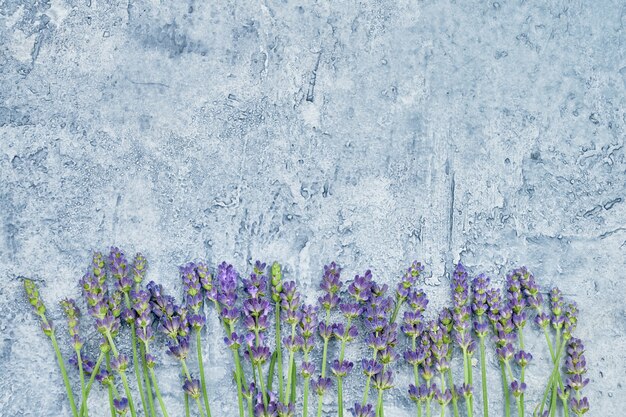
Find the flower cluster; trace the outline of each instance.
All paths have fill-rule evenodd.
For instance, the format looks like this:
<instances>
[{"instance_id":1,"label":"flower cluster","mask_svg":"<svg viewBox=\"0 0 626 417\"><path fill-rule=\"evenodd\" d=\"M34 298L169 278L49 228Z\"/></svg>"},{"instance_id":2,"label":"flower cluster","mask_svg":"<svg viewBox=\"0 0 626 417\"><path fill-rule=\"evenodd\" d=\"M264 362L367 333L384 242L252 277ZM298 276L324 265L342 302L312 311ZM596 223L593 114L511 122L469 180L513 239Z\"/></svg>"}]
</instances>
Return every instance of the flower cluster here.
<instances>
[{"instance_id":1,"label":"flower cluster","mask_svg":"<svg viewBox=\"0 0 626 417\"><path fill-rule=\"evenodd\" d=\"M325 393L336 387L337 398L333 400L339 417L344 417L344 382L358 380L351 375L356 363L365 378L362 396L348 399L353 417L380 417L384 415L384 395L399 384L398 372L412 372L407 396L416 404L418 416L430 416L434 405L443 417L450 406L455 417L462 415L473 417L475 399L482 401L483 414L488 417L487 350L492 341L500 371L505 415L511 415L511 402L517 406L517 415L525 415L526 369L534 359L523 343L532 322L543 332L550 352L550 373L541 402L535 406L536 415L552 415L560 406L580 417L589 410L589 400L581 393L589 382L583 342L574 336L579 315L575 305L566 301L560 289L553 288L545 301L535 277L524 267L506 274L504 290L496 289L484 274L474 276L459 262L450 276L451 306L430 313L428 297L420 285L425 266L414 260L394 288L375 280L370 270L344 283L341 277L342 268L334 262L324 266L317 305L306 304L294 279L284 279L282 266L255 261L248 276L243 279L233 265L223 262L212 272L206 262L190 262L178 268L183 289L180 299L165 293L163 286L152 281L144 284L148 270L147 258L137 253L130 264L124 252L114 246L107 255L95 253L86 272L79 281L82 299L65 299L60 303L67 319L70 344L75 353L70 361L79 370L81 401L76 403L52 324L34 281L24 279L26 295L55 349L74 417L87 417L87 401L94 381L98 381L109 394L111 415L168 415L155 373L159 347L164 339L166 352L180 367L181 380L179 389L187 417L192 415L190 404L196 403L198 416L211 417L210 398L204 368L204 335L214 339L219 331L232 357L239 415L253 417L291 417L299 414L297 406L302 405L302 416L309 417L309 391L317 396L317 416L322 415ZM84 354L91 338L82 338L80 326L91 320L99 335L99 356L94 362ZM474 364L480 363L482 396L475 397ZM360 340L368 350L366 357L352 357ZM303 383L302 401L295 399L299 380ZM456 378L452 368L462 365L463 379ZM128 333L131 343L119 342ZM141 401L135 402L131 393L138 393ZM88 314L81 318L82 303ZM376 394L375 401L369 400L373 390ZM397 363L400 351L404 361Z\"/></svg>"}]
</instances>

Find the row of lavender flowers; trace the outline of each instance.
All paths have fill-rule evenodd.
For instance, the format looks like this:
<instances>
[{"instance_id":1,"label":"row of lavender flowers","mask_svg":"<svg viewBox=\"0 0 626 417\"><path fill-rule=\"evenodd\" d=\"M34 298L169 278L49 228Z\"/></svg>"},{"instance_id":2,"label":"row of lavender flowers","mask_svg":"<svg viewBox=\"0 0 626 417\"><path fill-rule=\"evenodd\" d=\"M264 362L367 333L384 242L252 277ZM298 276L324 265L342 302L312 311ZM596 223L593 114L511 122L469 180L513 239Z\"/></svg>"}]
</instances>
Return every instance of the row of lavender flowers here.
<instances>
[{"instance_id":1,"label":"row of lavender flowers","mask_svg":"<svg viewBox=\"0 0 626 417\"><path fill-rule=\"evenodd\" d=\"M532 274L524 267L508 273L504 291L491 287L489 278L481 274L471 280L463 265L457 264L451 280L453 305L438 312L433 319L427 317L428 296L417 286L424 269L420 262L413 262L393 291L375 281L369 270L350 281L345 291L340 268L334 262L324 267L318 306L303 303L294 281L284 281L280 265L275 262L268 271L267 265L257 261L248 279L243 279L243 293L239 288L240 276L233 266L222 262L213 276L205 263L190 263L180 268L184 291L181 305L153 281L143 286L147 265L146 259L138 253L130 265L121 250L112 247L107 259L95 252L89 270L79 282L88 311L102 337L99 356L95 362L85 357L79 329L79 303L69 298L60 302L67 317L74 357L70 361L79 369L81 401L76 402L52 324L33 281L24 280L27 295L54 347L74 417L88 416L87 399L96 380L108 391L111 415L139 415L126 372L131 365L144 416L168 415L155 372L156 357L151 353L156 334L166 339L167 353L180 363L186 417L191 415L194 401L201 417L211 417L202 353L202 330L206 324L207 307L213 306L225 333L224 343L232 350L239 417L295 416L298 374L302 383L301 414L308 417L310 390L317 396L317 417L321 416L324 396L331 388L337 395L338 417L344 416L343 380L355 367L346 357L346 344L358 338L360 327L362 339L371 350L371 358L361 360L364 387L362 399L349 408L354 417L384 417L384 392L394 387L394 373L401 369L401 359L412 368L414 383L408 386L408 395L417 405L417 417L430 416L436 402L442 417L450 405L454 416L458 417L463 406L469 417L474 416L473 356L478 352L480 366L483 416L489 417L486 359L486 347L492 343L500 365L505 416L510 417L513 399L518 417L525 416L525 372L533 356L524 349L524 330L530 317L545 336L551 355L551 370L542 398L531 413L535 416L554 416L558 407L582 417L589 409L588 399L580 394L587 382L583 342L571 336L578 320L575 304L565 302L559 289L551 289L547 306ZM130 327L132 360L116 346L123 323ZM462 355L464 381L456 386L450 362L454 353ZM195 344L198 380L189 371L190 345ZM322 359L319 373L310 353L320 347ZM329 343L336 340L338 357L328 359ZM117 374L124 392L118 391ZM332 317L342 317L341 322L333 322ZM369 397L373 389L377 397Z\"/></svg>"}]
</instances>

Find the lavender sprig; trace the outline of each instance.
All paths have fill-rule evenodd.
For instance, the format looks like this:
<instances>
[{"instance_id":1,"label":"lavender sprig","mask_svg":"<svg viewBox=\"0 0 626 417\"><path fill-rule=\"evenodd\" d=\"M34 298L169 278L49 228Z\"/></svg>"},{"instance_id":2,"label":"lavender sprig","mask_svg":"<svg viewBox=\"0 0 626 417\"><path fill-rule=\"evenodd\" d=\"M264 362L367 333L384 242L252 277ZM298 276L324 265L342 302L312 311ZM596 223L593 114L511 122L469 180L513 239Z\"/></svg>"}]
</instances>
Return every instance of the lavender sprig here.
<instances>
[{"instance_id":1,"label":"lavender sprig","mask_svg":"<svg viewBox=\"0 0 626 417\"><path fill-rule=\"evenodd\" d=\"M419 366L423 364L426 358L426 354L422 346L417 347L417 341L422 335L424 330L423 319L423 314L428 304L428 299L425 293L421 290L411 289L408 299L408 303L411 310L404 313L403 324L400 329L411 339L411 350L406 351L404 355L405 360L413 367L414 379L414 384L409 384L409 396L417 404L417 413L418 417L422 417L422 406L427 396L419 395L425 391L421 390L419 371Z\"/></svg>"},{"instance_id":2,"label":"lavender sprig","mask_svg":"<svg viewBox=\"0 0 626 417\"><path fill-rule=\"evenodd\" d=\"M302 305L301 310L300 321L298 325L298 331L299 335L302 339L302 349L304 358L302 364L301 363L302 370L301 372L304 380L303 397L303 417L308 417L309 386L311 377L315 374L315 367L313 363L309 361L309 355L314 347L314 337L318 324L318 308L312 305Z\"/></svg>"},{"instance_id":3,"label":"lavender sprig","mask_svg":"<svg viewBox=\"0 0 626 417\"><path fill-rule=\"evenodd\" d=\"M567 386L566 391L563 396L565 401L569 390L575 392L569 402L569 406L576 415L580 417L586 413L589 409L589 402L586 396L581 398L581 390L589 383L589 379L585 377L587 371L586 364L586 360L584 354L584 345L580 339L572 338L569 342L567 352L568 356L566 362L566 371L569 376L567 380ZM567 407L566 403L563 407Z\"/></svg>"},{"instance_id":4,"label":"lavender sprig","mask_svg":"<svg viewBox=\"0 0 626 417\"><path fill-rule=\"evenodd\" d=\"M340 300L337 294L341 288L342 284L340 277L341 269L336 263L332 262L331 264L324 266L324 272L320 286L324 293L318 300L325 313L325 320L319 324L319 332L324 342L323 347L321 374L317 385L318 389L316 391L318 395L317 416L321 417L323 396L325 389L320 389L326 385L326 370L328 345L333 333L330 321L331 310L339 304Z\"/></svg>"},{"instance_id":5,"label":"lavender sprig","mask_svg":"<svg viewBox=\"0 0 626 417\"><path fill-rule=\"evenodd\" d=\"M46 316L46 308L42 301L36 284L31 279L24 279L24 288L29 302L40 319L42 329L45 335L49 337L51 341L57 357L57 361L63 378L73 416L78 417L78 413L69 381L63 358L57 343L53 324Z\"/></svg>"},{"instance_id":6,"label":"lavender sprig","mask_svg":"<svg viewBox=\"0 0 626 417\"><path fill-rule=\"evenodd\" d=\"M461 349L463 354L464 374L464 397L466 401L468 417L473 417L473 389L472 385L473 381L471 359L475 350L475 343L471 336L471 314L470 299L469 276L463 265L458 263L453 274L451 285L453 294L453 327L455 331L454 337L456 342ZM454 398L456 395L453 384L451 389ZM452 403L455 409L455 415L457 415L456 404ZM448 373L451 375L451 368Z\"/></svg>"},{"instance_id":7,"label":"lavender sprig","mask_svg":"<svg viewBox=\"0 0 626 417\"><path fill-rule=\"evenodd\" d=\"M85 381L83 369L83 359L81 355L81 350L84 343L81 338L79 332L79 318L80 312L74 300L72 299L65 299L60 302L68 321L68 326L69 332L72 342L72 346L75 352L77 365L79 370L79 374L81 387L81 417L83 414L87 415L88 411L86 403L87 397Z\"/></svg>"},{"instance_id":8,"label":"lavender sprig","mask_svg":"<svg viewBox=\"0 0 626 417\"><path fill-rule=\"evenodd\" d=\"M390 323L395 323L398 314L402 305L407 298L411 290L415 285L420 276L424 270L424 266L418 261L413 261L413 262L398 284L396 291L396 298L393 312L390 319Z\"/></svg>"},{"instance_id":9,"label":"lavender sprig","mask_svg":"<svg viewBox=\"0 0 626 417\"><path fill-rule=\"evenodd\" d=\"M116 247L111 247L109 258L109 268L115 281L115 287L117 291L123 293L126 308L125 313L126 322L131 325L131 343L133 358L133 366L143 409L147 414L148 410L146 395L144 388L145 382L144 377L139 368L139 357L137 351L136 333L133 313L131 309L129 294L134 284L138 285L143 277L142 273L145 267L143 263L143 257L139 255L137 270L140 273L134 273L135 280L128 275L128 269L127 260L124 254ZM132 399L127 395L130 401L131 415L135 415L134 405L132 403Z\"/></svg>"},{"instance_id":10,"label":"lavender sprig","mask_svg":"<svg viewBox=\"0 0 626 417\"><path fill-rule=\"evenodd\" d=\"M488 323L484 320L489 308L487 302L487 291L491 280L483 274L479 274L473 281L473 298L472 309L477 318L473 324L475 332L479 340L480 359L481 367L481 382L483 410L483 417L489 417L487 385L486 367L485 338L488 333Z\"/></svg>"}]
</instances>

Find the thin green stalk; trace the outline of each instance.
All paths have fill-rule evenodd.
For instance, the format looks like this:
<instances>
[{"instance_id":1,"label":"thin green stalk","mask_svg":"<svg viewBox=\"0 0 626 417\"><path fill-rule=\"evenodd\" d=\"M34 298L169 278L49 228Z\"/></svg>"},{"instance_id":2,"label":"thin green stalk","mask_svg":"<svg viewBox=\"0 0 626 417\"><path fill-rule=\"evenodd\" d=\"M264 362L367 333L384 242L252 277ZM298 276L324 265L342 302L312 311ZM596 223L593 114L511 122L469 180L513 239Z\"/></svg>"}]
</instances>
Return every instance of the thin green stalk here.
<instances>
[{"instance_id":1,"label":"thin green stalk","mask_svg":"<svg viewBox=\"0 0 626 417\"><path fill-rule=\"evenodd\" d=\"M90 377L90 378L86 387L86 394L85 401L81 404L81 408L78 416L86 416L84 412L87 406L86 404L91 388L96 376L99 372L99 369L103 360L105 356L104 352L101 351Z\"/></svg>"},{"instance_id":2,"label":"thin green stalk","mask_svg":"<svg viewBox=\"0 0 626 417\"><path fill-rule=\"evenodd\" d=\"M294 360L294 351L290 351L289 353L288 364L288 368L287 383L286 387L287 393L287 403L291 403L291 388L294 381L292 381L293 372Z\"/></svg>"},{"instance_id":3,"label":"thin green stalk","mask_svg":"<svg viewBox=\"0 0 626 417\"><path fill-rule=\"evenodd\" d=\"M268 398L267 393L265 389L265 385L262 370L261 364L257 364L257 366L259 377L260 384L264 407L265 410L268 410Z\"/></svg>"},{"instance_id":4,"label":"thin green stalk","mask_svg":"<svg viewBox=\"0 0 626 417\"><path fill-rule=\"evenodd\" d=\"M450 388L452 396L452 402L454 415L455 417L459 417L458 403L457 401L458 395L455 389L453 379L452 371L450 367L449 367L447 371L448 378L450 386Z\"/></svg>"},{"instance_id":5,"label":"thin green stalk","mask_svg":"<svg viewBox=\"0 0 626 417\"><path fill-rule=\"evenodd\" d=\"M149 367L149 371L150 375L157 399L164 417L169 417L163 400L160 391L158 387L156 376L154 372L154 369L150 368Z\"/></svg>"},{"instance_id":6,"label":"thin green stalk","mask_svg":"<svg viewBox=\"0 0 626 417\"><path fill-rule=\"evenodd\" d=\"M501 373L503 385L503 392L505 403L505 415L506 417L510 417L511 413L510 412L510 401L509 388L507 380L506 371L504 361L500 361Z\"/></svg>"},{"instance_id":7,"label":"thin green stalk","mask_svg":"<svg viewBox=\"0 0 626 417\"><path fill-rule=\"evenodd\" d=\"M292 369L292 379L291 392L290 401L291 403L295 403L296 399L296 389L297 381L296 383L297 377L296 372L296 368L295 363Z\"/></svg>"},{"instance_id":8,"label":"thin green stalk","mask_svg":"<svg viewBox=\"0 0 626 417\"><path fill-rule=\"evenodd\" d=\"M524 412L525 408L524 401L524 393L522 392L520 397L519 399L519 403L518 407L520 412L519 417L524 417ZM524 327L520 328L518 333L519 337L519 342L520 350L524 350L523 328ZM525 367L521 367L520 383L524 383L525 381Z\"/></svg>"},{"instance_id":9,"label":"thin green stalk","mask_svg":"<svg viewBox=\"0 0 626 417\"><path fill-rule=\"evenodd\" d=\"M86 404L86 396L84 376L82 363L82 359L80 349L75 349L79 369L81 389L81 414L78 415L82 417L83 406L84 408L84 415L87 416L88 412Z\"/></svg>"},{"instance_id":10,"label":"thin green stalk","mask_svg":"<svg viewBox=\"0 0 626 417\"><path fill-rule=\"evenodd\" d=\"M204 410L198 397L197 399L196 397L195 401L196 403L201 416L202 417L206 417Z\"/></svg>"},{"instance_id":11,"label":"thin green stalk","mask_svg":"<svg viewBox=\"0 0 626 417\"><path fill-rule=\"evenodd\" d=\"M405 298L401 297L398 297L397 296L395 305L394 310L390 319L390 324L392 324L396 321L397 315L403 302L404 302Z\"/></svg>"},{"instance_id":12,"label":"thin green stalk","mask_svg":"<svg viewBox=\"0 0 626 417\"><path fill-rule=\"evenodd\" d=\"M113 401L113 382L109 383L107 387L108 389L108 393L110 409L112 417L116 417L116 412ZM106 351L106 358L107 370L110 375L112 375L112 369L110 363L110 351Z\"/></svg>"},{"instance_id":13,"label":"thin green stalk","mask_svg":"<svg viewBox=\"0 0 626 417\"><path fill-rule=\"evenodd\" d=\"M308 417L308 409L309 391L310 377L308 377L304 379L303 405L303 417Z\"/></svg>"},{"instance_id":14,"label":"thin green stalk","mask_svg":"<svg viewBox=\"0 0 626 417\"><path fill-rule=\"evenodd\" d=\"M68 397L73 416L78 417L78 411L76 407L72 390L67 374L63 358L58 345L54 332L50 333L50 338L57 357L57 361L61 372ZM48 324L47 319L42 315L41 317L45 324Z\"/></svg>"},{"instance_id":15,"label":"thin green stalk","mask_svg":"<svg viewBox=\"0 0 626 417\"><path fill-rule=\"evenodd\" d=\"M376 415L377 417L381 417L382 411L382 403L383 391L379 389L378 392L377 402L376 411Z\"/></svg>"},{"instance_id":16,"label":"thin green stalk","mask_svg":"<svg viewBox=\"0 0 626 417\"><path fill-rule=\"evenodd\" d=\"M324 342L323 349L322 364L321 377L325 377L326 373L326 369L327 355L329 339L325 339ZM321 417L323 397L322 395L318 395L318 400L317 417ZM330 309L326 310L325 324L328 325L330 318Z\"/></svg>"},{"instance_id":17,"label":"thin green stalk","mask_svg":"<svg viewBox=\"0 0 626 417\"><path fill-rule=\"evenodd\" d=\"M184 394L184 399L185 415L186 417L190 417L190 416L189 397L187 393Z\"/></svg>"},{"instance_id":18,"label":"thin green stalk","mask_svg":"<svg viewBox=\"0 0 626 417\"><path fill-rule=\"evenodd\" d=\"M371 377L367 376L362 403L362 406L366 406L368 398L370 389ZM377 356L377 351L373 350L374 356L373 354L373 359L376 360Z\"/></svg>"},{"instance_id":19,"label":"thin green stalk","mask_svg":"<svg viewBox=\"0 0 626 417\"><path fill-rule=\"evenodd\" d=\"M254 417L253 414L253 403L252 394L250 393L247 398L248 413L248 417Z\"/></svg>"},{"instance_id":20,"label":"thin green stalk","mask_svg":"<svg viewBox=\"0 0 626 417\"><path fill-rule=\"evenodd\" d=\"M516 398L518 413L518 417L524 417L523 405L522 403L521 396L517 398Z\"/></svg>"},{"instance_id":21,"label":"thin green stalk","mask_svg":"<svg viewBox=\"0 0 626 417\"><path fill-rule=\"evenodd\" d=\"M129 405L132 417L136 417L136 413L132 397L127 378L124 371L120 371L119 374L122 380L126 396L129 402ZM111 334L107 331L106 337L113 353L116 358L120 355L112 339Z\"/></svg>"},{"instance_id":22,"label":"thin green stalk","mask_svg":"<svg viewBox=\"0 0 626 417\"><path fill-rule=\"evenodd\" d=\"M280 303L276 301L275 306L275 325L276 329L275 333L276 349L277 355L278 371L277 375L279 384L279 398L280 402L284 402L284 387L282 355L281 325L280 308Z\"/></svg>"},{"instance_id":23,"label":"thin green stalk","mask_svg":"<svg viewBox=\"0 0 626 417\"><path fill-rule=\"evenodd\" d=\"M141 401L144 413L148 413L148 408L146 400L142 382L143 376L140 370L139 365L139 361L137 352L137 348L135 323L131 321L131 341L133 360L133 366L137 382L138 389L140 394ZM130 309L131 307L130 299L128 293L124 292L125 303L126 307Z\"/></svg>"},{"instance_id":24,"label":"thin green stalk","mask_svg":"<svg viewBox=\"0 0 626 417\"><path fill-rule=\"evenodd\" d=\"M156 410L154 404L152 389L150 379L148 374L148 370L145 356L146 352L146 347L143 342L139 344L140 350L141 363L143 376L147 393L147 400L150 411L151 417L156 417Z\"/></svg>"},{"instance_id":25,"label":"thin green stalk","mask_svg":"<svg viewBox=\"0 0 626 417\"><path fill-rule=\"evenodd\" d=\"M200 330L196 330L196 335L197 355L199 367L200 378L203 398L207 416L211 417L211 415L206 384L205 374L204 370L203 361L201 338Z\"/></svg>"},{"instance_id":26,"label":"thin green stalk","mask_svg":"<svg viewBox=\"0 0 626 417\"><path fill-rule=\"evenodd\" d=\"M550 410L550 417L554 417L554 416L556 412L557 388L557 384L553 383L551 403ZM557 327L556 334L556 346L560 346L561 329ZM557 355L557 364L555 365L558 372L558 364L560 361L560 355Z\"/></svg>"},{"instance_id":27,"label":"thin green stalk","mask_svg":"<svg viewBox=\"0 0 626 417\"><path fill-rule=\"evenodd\" d=\"M414 379L415 387L418 388L420 387L420 380L418 366L416 362L413 366ZM422 417L422 411L421 402L417 402L417 417ZM416 349L416 342L417 336L413 336L412 339L412 348L414 352Z\"/></svg>"},{"instance_id":28,"label":"thin green stalk","mask_svg":"<svg viewBox=\"0 0 626 417\"><path fill-rule=\"evenodd\" d=\"M488 404L487 384L486 377L486 359L485 348L484 337L479 337L480 350L481 370L481 377L483 409L483 417L489 417Z\"/></svg>"},{"instance_id":29,"label":"thin green stalk","mask_svg":"<svg viewBox=\"0 0 626 417\"><path fill-rule=\"evenodd\" d=\"M431 403L431 398L429 397L427 397L426 402L426 413L427 417L431 417L431 412L432 408Z\"/></svg>"},{"instance_id":30,"label":"thin green stalk","mask_svg":"<svg viewBox=\"0 0 626 417\"><path fill-rule=\"evenodd\" d=\"M274 377L276 361L277 357L277 353L278 352L274 351L271 356L267 380L267 388L268 392L272 392L272 386Z\"/></svg>"},{"instance_id":31,"label":"thin green stalk","mask_svg":"<svg viewBox=\"0 0 626 417\"><path fill-rule=\"evenodd\" d=\"M343 417L343 387L342 378L338 376L337 380L338 386L338 415L339 417Z\"/></svg>"},{"instance_id":32,"label":"thin green stalk","mask_svg":"<svg viewBox=\"0 0 626 417\"><path fill-rule=\"evenodd\" d=\"M233 353L236 369L235 375L238 392L238 402L240 414L240 417L243 417L244 412L243 409L243 397L242 384L243 372L239 356L238 350L233 350Z\"/></svg>"}]
</instances>

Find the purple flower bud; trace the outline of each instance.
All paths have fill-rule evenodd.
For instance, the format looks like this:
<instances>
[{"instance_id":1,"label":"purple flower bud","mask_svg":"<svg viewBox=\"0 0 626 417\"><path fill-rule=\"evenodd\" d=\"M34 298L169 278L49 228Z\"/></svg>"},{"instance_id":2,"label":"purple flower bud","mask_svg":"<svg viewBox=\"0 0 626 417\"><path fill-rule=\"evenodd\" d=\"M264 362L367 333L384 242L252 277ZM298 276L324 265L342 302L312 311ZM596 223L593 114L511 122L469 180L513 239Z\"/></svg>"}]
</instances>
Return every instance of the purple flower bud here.
<instances>
[{"instance_id":1,"label":"purple flower bud","mask_svg":"<svg viewBox=\"0 0 626 417\"><path fill-rule=\"evenodd\" d=\"M147 260L141 253L137 253L134 258L133 263L132 269L133 279L136 284L140 284L145 277L147 266Z\"/></svg>"},{"instance_id":2,"label":"purple flower bud","mask_svg":"<svg viewBox=\"0 0 626 417\"><path fill-rule=\"evenodd\" d=\"M361 405L359 402L355 403L353 408L350 409L351 413L352 413L353 417L375 417L375 413L372 405L370 404Z\"/></svg>"},{"instance_id":3,"label":"purple flower bud","mask_svg":"<svg viewBox=\"0 0 626 417\"><path fill-rule=\"evenodd\" d=\"M355 275L354 281L350 284L348 288L348 292L353 299L358 303L362 303L368 301L371 295L371 289L372 275L370 270L367 270L363 276Z\"/></svg>"},{"instance_id":4,"label":"purple flower bud","mask_svg":"<svg viewBox=\"0 0 626 417\"><path fill-rule=\"evenodd\" d=\"M331 264L324 266L324 272L321 285L320 286L321 289L328 294L333 294L337 293L340 289L342 285L340 278L341 269L334 261Z\"/></svg>"},{"instance_id":5,"label":"purple flower bud","mask_svg":"<svg viewBox=\"0 0 626 417\"><path fill-rule=\"evenodd\" d=\"M205 317L199 314L193 314L189 316L188 320L189 326L195 330L196 331L198 331L202 329L206 323L206 321Z\"/></svg>"},{"instance_id":6,"label":"purple flower bud","mask_svg":"<svg viewBox=\"0 0 626 417\"><path fill-rule=\"evenodd\" d=\"M516 398L520 396L525 392L526 388L526 384L523 382L519 383L516 379L510 385L511 390L513 394Z\"/></svg>"},{"instance_id":7,"label":"purple flower bud","mask_svg":"<svg viewBox=\"0 0 626 417\"><path fill-rule=\"evenodd\" d=\"M373 385L376 389L381 390L388 390L393 388L393 373L390 371L381 371L374 376L373 381Z\"/></svg>"},{"instance_id":8,"label":"purple flower bud","mask_svg":"<svg viewBox=\"0 0 626 417\"><path fill-rule=\"evenodd\" d=\"M200 398L200 384L198 380L199 379L186 379L184 383L183 384L183 388L184 392L188 394L191 398L196 399Z\"/></svg>"},{"instance_id":9,"label":"purple flower bud","mask_svg":"<svg viewBox=\"0 0 626 417\"><path fill-rule=\"evenodd\" d=\"M324 378L320 376L318 379L314 379L311 383L311 387L313 391L317 393L317 395L324 395L325 392L332 386L332 382L330 378Z\"/></svg>"},{"instance_id":10,"label":"purple flower bud","mask_svg":"<svg viewBox=\"0 0 626 417\"><path fill-rule=\"evenodd\" d=\"M513 357L514 353L514 349L512 344L511 343L507 343L506 345L500 348L497 348L496 351L498 358L502 361L508 361Z\"/></svg>"},{"instance_id":11,"label":"purple flower bud","mask_svg":"<svg viewBox=\"0 0 626 417\"><path fill-rule=\"evenodd\" d=\"M117 414L121 416L125 415L128 412L129 408L129 402L127 398L125 397L121 397L118 399L114 399L113 402L114 407Z\"/></svg>"},{"instance_id":12,"label":"purple flower bud","mask_svg":"<svg viewBox=\"0 0 626 417\"><path fill-rule=\"evenodd\" d=\"M437 387L433 383L433 396L436 401L442 406L446 406L452 399L452 394L450 390L451 389L447 389L443 392Z\"/></svg>"},{"instance_id":13,"label":"purple flower bud","mask_svg":"<svg viewBox=\"0 0 626 417\"><path fill-rule=\"evenodd\" d=\"M369 360L363 359L362 362L363 373L370 378L382 371L383 367L383 365L375 360L371 359Z\"/></svg>"},{"instance_id":14,"label":"purple flower bud","mask_svg":"<svg viewBox=\"0 0 626 417\"><path fill-rule=\"evenodd\" d=\"M584 414L589 411L589 402L586 396L581 399L571 398L570 401L570 407L574 413L578 416L582 416Z\"/></svg>"},{"instance_id":15,"label":"purple flower bud","mask_svg":"<svg viewBox=\"0 0 626 417\"><path fill-rule=\"evenodd\" d=\"M415 312L423 313L426 309L429 302L427 297L424 291L420 289L421 290L415 290L411 291L408 297L408 304L411 309Z\"/></svg>"},{"instance_id":16,"label":"purple flower bud","mask_svg":"<svg viewBox=\"0 0 626 417\"><path fill-rule=\"evenodd\" d=\"M301 372L303 377L306 378L310 378L315 372L315 366L313 363L309 362L302 362L302 368Z\"/></svg>"},{"instance_id":17,"label":"purple flower bud","mask_svg":"<svg viewBox=\"0 0 626 417\"><path fill-rule=\"evenodd\" d=\"M156 358L151 354L147 353L145 356L145 359L147 367L151 369L155 367L156 365Z\"/></svg>"},{"instance_id":18,"label":"purple flower bud","mask_svg":"<svg viewBox=\"0 0 626 417\"><path fill-rule=\"evenodd\" d=\"M180 360L183 360L187 358L189 351L189 341L187 337L178 337L178 343L172 343L168 345L168 349L167 354L176 358Z\"/></svg>"},{"instance_id":19,"label":"purple flower bud","mask_svg":"<svg viewBox=\"0 0 626 417\"><path fill-rule=\"evenodd\" d=\"M129 360L127 356L121 353L119 355L111 360L111 365L112 369L119 373L122 373L126 371L128 367L128 364Z\"/></svg>"},{"instance_id":20,"label":"purple flower bud","mask_svg":"<svg viewBox=\"0 0 626 417\"><path fill-rule=\"evenodd\" d=\"M318 327L320 335L324 340L328 340L332 337L333 333L333 327L334 326L330 325L327 326L324 322L320 322Z\"/></svg>"},{"instance_id":21,"label":"purple flower bud","mask_svg":"<svg viewBox=\"0 0 626 417\"><path fill-rule=\"evenodd\" d=\"M520 351L516 353L514 357L519 366L523 368L527 366L528 364L532 359L532 354L529 353L522 350L520 350Z\"/></svg>"},{"instance_id":22,"label":"purple flower bud","mask_svg":"<svg viewBox=\"0 0 626 417\"><path fill-rule=\"evenodd\" d=\"M472 397L473 394L472 389L473 389L471 385L464 383L463 383L458 391L463 397L467 399L471 397Z\"/></svg>"},{"instance_id":23,"label":"purple flower bud","mask_svg":"<svg viewBox=\"0 0 626 417\"><path fill-rule=\"evenodd\" d=\"M340 362L339 360L334 360L334 361L331 366L331 370L334 375L338 377L344 377L351 371L353 367L353 363L345 360Z\"/></svg>"},{"instance_id":24,"label":"purple flower bud","mask_svg":"<svg viewBox=\"0 0 626 417\"><path fill-rule=\"evenodd\" d=\"M424 361L426 357L425 351L423 349L417 348L419 349L406 351L404 354L404 358L409 364L414 365L421 365Z\"/></svg>"},{"instance_id":25,"label":"purple flower bud","mask_svg":"<svg viewBox=\"0 0 626 417\"><path fill-rule=\"evenodd\" d=\"M430 390L426 384L423 384L418 387L410 383L409 388L409 396L411 400L419 404L420 404L430 397Z\"/></svg>"},{"instance_id":26,"label":"purple flower bud","mask_svg":"<svg viewBox=\"0 0 626 417\"><path fill-rule=\"evenodd\" d=\"M224 341L228 347L234 350L238 349L244 342L243 338L238 336L237 334L233 332L230 336L231 337L226 337L225 336Z\"/></svg>"},{"instance_id":27,"label":"purple flower bud","mask_svg":"<svg viewBox=\"0 0 626 417\"><path fill-rule=\"evenodd\" d=\"M270 351L268 347L262 346L255 346L250 348L251 361L255 365L262 365L267 361L270 356Z\"/></svg>"}]
</instances>

